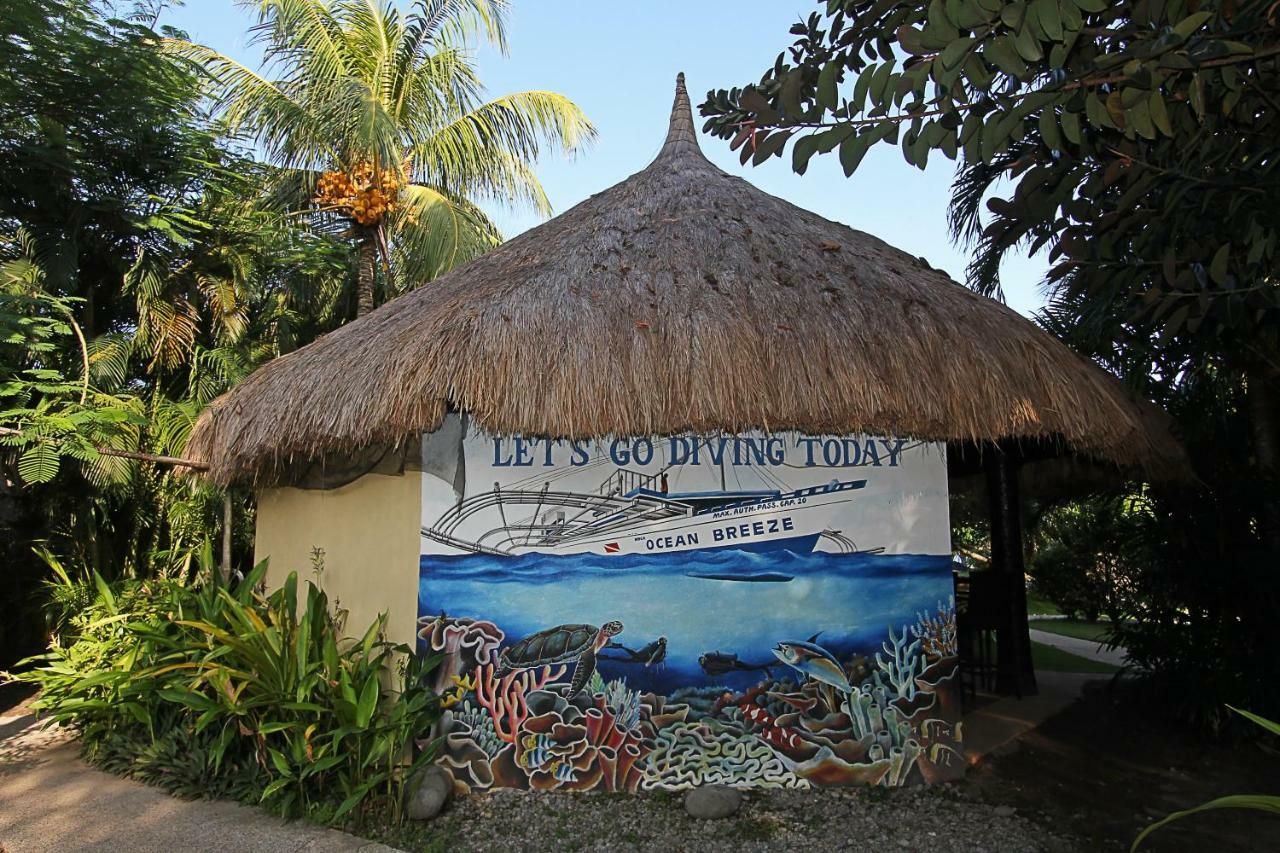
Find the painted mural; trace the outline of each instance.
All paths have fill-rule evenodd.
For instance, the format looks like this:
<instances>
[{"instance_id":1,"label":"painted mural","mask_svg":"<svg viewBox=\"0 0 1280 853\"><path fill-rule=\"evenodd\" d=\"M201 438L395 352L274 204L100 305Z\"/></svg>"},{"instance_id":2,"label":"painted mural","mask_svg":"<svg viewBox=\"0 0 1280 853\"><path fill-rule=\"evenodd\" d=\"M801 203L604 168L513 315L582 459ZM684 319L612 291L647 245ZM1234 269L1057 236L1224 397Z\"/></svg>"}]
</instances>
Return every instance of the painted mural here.
<instances>
[{"instance_id":1,"label":"painted mural","mask_svg":"<svg viewBox=\"0 0 1280 853\"><path fill-rule=\"evenodd\" d=\"M740 435L569 443L475 434L453 418L423 442L424 485L419 594L419 652L444 655L434 677L445 706L441 757L462 787L634 791L718 783L736 786L903 785L955 777L963 769L944 451L940 446L889 438Z\"/></svg>"}]
</instances>

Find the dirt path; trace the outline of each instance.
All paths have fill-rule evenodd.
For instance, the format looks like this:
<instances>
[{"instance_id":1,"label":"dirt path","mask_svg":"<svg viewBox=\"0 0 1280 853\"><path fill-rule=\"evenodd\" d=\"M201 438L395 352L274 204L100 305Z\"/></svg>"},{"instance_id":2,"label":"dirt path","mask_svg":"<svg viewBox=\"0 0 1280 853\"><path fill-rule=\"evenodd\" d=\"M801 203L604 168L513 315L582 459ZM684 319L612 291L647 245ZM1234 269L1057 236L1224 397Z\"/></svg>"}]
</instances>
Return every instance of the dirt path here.
<instances>
[{"instance_id":1,"label":"dirt path","mask_svg":"<svg viewBox=\"0 0 1280 853\"><path fill-rule=\"evenodd\" d=\"M67 853L74 851L129 851L135 853L182 851L292 853L392 853L394 849L301 821L286 823L263 812L231 802L177 800L159 789L93 769L79 759L77 745L63 732L36 727L34 718L20 706L0 714L0 849L9 853Z\"/></svg>"},{"instance_id":2,"label":"dirt path","mask_svg":"<svg viewBox=\"0 0 1280 853\"><path fill-rule=\"evenodd\" d=\"M1013 806L1051 827L1086 840L1091 851L1126 850L1141 828L1169 813L1230 793L1280 793L1280 779L1275 756L1252 742L1233 747L1207 741L1139 706L1130 698L1122 703L1107 682L1095 682L1086 689L1084 698L1023 737L1013 754L992 756L970 772L963 787L973 796ZM1144 850L1186 853L1280 850L1280 817L1241 810L1229 810L1189 818L1155 834Z\"/></svg>"}]
</instances>

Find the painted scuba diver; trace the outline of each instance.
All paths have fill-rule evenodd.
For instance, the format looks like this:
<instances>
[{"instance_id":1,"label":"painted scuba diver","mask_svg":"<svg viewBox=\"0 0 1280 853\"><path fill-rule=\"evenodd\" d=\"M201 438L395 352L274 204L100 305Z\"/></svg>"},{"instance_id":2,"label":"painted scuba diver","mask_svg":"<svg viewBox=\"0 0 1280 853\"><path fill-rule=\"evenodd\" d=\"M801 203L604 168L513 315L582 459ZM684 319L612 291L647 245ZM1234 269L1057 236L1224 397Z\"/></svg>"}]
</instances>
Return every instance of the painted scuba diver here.
<instances>
[{"instance_id":1,"label":"painted scuba diver","mask_svg":"<svg viewBox=\"0 0 1280 853\"><path fill-rule=\"evenodd\" d=\"M500 676L513 671L571 661L575 661L575 668L568 694L570 699L584 688L595 670L598 652L607 645L611 637L623 632L623 622L611 621L600 627L584 624L566 624L547 629L529 636L501 651L496 675Z\"/></svg>"},{"instance_id":2,"label":"painted scuba diver","mask_svg":"<svg viewBox=\"0 0 1280 853\"><path fill-rule=\"evenodd\" d=\"M774 665L769 663L753 664L740 661L736 653L724 653L716 651L703 653L699 658L699 663L704 673L712 677L721 676L730 672L753 671L763 671L769 674Z\"/></svg>"},{"instance_id":3,"label":"painted scuba diver","mask_svg":"<svg viewBox=\"0 0 1280 853\"><path fill-rule=\"evenodd\" d=\"M658 666L664 663L667 651L667 639L664 635L638 650L632 649L620 643L610 642L605 646L605 650L619 650L626 655L621 657L613 656L599 655L597 659L628 663L640 663L646 667L653 666Z\"/></svg>"}]
</instances>

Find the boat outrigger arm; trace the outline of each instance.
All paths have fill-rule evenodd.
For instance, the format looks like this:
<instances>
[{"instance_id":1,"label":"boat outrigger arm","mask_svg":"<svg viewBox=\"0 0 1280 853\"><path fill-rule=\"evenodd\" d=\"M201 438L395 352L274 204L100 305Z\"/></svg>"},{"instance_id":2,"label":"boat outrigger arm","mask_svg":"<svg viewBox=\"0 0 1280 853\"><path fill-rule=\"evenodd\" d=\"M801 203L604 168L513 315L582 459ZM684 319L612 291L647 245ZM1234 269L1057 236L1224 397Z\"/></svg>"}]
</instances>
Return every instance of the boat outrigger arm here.
<instances>
[{"instance_id":1,"label":"boat outrigger arm","mask_svg":"<svg viewBox=\"0 0 1280 853\"><path fill-rule=\"evenodd\" d=\"M613 476L594 493L552 490L547 482L539 489L504 489L495 482L494 488L464 499L442 514L435 524L421 529L421 536L465 552L506 556L533 551L571 551L592 550L592 545L636 533L704 527L719 521L756 518L765 513L790 509L797 513L820 505L824 507L854 499L852 493L865 487L866 480L842 481L785 492L778 490L714 491L669 494L654 490L648 482ZM816 528L812 533L833 542L841 552L857 551L856 545L838 531ZM457 533L464 524L469 527L489 516L497 523L471 539ZM507 510L531 507L533 512Z\"/></svg>"}]
</instances>

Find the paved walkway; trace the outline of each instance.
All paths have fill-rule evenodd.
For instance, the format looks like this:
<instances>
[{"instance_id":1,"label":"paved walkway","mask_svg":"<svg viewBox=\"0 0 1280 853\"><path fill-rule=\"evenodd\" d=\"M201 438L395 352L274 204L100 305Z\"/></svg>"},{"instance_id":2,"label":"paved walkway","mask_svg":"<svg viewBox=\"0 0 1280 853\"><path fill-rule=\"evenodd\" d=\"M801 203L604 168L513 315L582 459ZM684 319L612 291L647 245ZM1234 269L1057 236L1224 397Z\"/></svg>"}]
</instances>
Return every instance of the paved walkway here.
<instances>
[{"instance_id":1,"label":"paved walkway","mask_svg":"<svg viewBox=\"0 0 1280 853\"><path fill-rule=\"evenodd\" d=\"M966 714L963 719L965 752L970 765L976 764L989 754L998 754L1006 748L1016 748L1015 743L1018 739L1064 709L1082 695L1085 683L1108 677L1093 674L1036 671L1038 694L1020 699L1012 696L998 698Z\"/></svg>"},{"instance_id":2,"label":"paved walkway","mask_svg":"<svg viewBox=\"0 0 1280 853\"><path fill-rule=\"evenodd\" d=\"M1071 654L1120 667L1127 664L1127 651L1122 648L1107 649L1105 644L1092 640L1087 640L1035 629L1035 621L1031 622L1030 637L1033 641L1054 647Z\"/></svg>"},{"instance_id":3,"label":"paved walkway","mask_svg":"<svg viewBox=\"0 0 1280 853\"><path fill-rule=\"evenodd\" d=\"M393 853L395 849L301 821L285 822L250 807L228 802L179 800L156 788L95 770L79 759L77 745L64 733L38 728L32 716L19 708L0 718L0 851L7 853L43 853L47 851L103 851L141 853L181 851L291 853Z\"/></svg>"}]
</instances>

